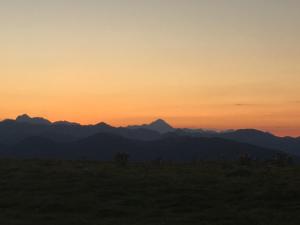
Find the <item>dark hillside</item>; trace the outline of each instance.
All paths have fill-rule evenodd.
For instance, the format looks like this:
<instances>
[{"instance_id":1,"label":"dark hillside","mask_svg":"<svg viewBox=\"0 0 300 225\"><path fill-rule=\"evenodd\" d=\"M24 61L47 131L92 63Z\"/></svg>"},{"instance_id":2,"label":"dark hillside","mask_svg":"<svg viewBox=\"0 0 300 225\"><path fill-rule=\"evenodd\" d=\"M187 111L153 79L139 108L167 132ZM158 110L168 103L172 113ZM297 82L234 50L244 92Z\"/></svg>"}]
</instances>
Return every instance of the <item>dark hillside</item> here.
<instances>
[{"instance_id":1,"label":"dark hillside","mask_svg":"<svg viewBox=\"0 0 300 225\"><path fill-rule=\"evenodd\" d=\"M51 225L88 225L92 224L117 225L155 225L159 224L172 225L219 225L223 224L232 225L240 224L245 225L261 224L268 225L298 225L300 220L299 208L300 204L300 167L278 167L258 164L248 167L243 167L233 163L226 164L209 162L197 164L164 164L159 166L152 164L131 164L125 167L119 167L111 163L105 163L86 161L30 161L0 160L0 216L1 224L10 225L30 225L34 224Z\"/></svg>"},{"instance_id":2,"label":"dark hillside","mask_svg":"<svg viewBox=\"0 0 300 225\"><path fill-rule=\"evenodd\" d=\"M168 137L152 141L146 141L130 139L117 135L106 133L100 133L77 141L62 143L53 141L43 137L31 137L26 139L11 147L8 152L1 157L27 158L62 159L75 159L104 160L104 161L111 160L117 152L125 152L129 154L132 161L147 161L159 158L166 160L182 161L205 160L234 160L238 158L242 155L247 154L251 157L262 160L271 159L278 151L273 150L252 145L219 138L191 137L182 136L172 137Z\"/></svg>"}]
</instances>

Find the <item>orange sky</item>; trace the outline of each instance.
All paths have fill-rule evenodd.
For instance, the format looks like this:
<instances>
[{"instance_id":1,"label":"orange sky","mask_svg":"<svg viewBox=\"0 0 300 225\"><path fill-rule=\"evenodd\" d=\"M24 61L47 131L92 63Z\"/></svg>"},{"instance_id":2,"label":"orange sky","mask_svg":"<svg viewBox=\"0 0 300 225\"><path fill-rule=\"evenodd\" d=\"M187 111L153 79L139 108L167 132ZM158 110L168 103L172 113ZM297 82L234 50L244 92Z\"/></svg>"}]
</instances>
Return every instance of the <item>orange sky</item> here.
<instances>
[{"instance_id":1,"label":"orange sky","mask_svg":"<svg viewBox=\"0 0 300 225\"><path fill-rule=\"evenodd\" d=\"M47 1L27 0L13 0L0 2L0 119L12 118L22 113L46 117L52 120L69 120L84 123L93 123L104 121L117 126L138 123L145 123L157 118L164 118L177 127L192 127L221 129L242 128L257 128L270 131L279 135L287 135L300 136L300 16L299 12L300 2L295 0L280 1L236 0L220 1L172 0L121 0L100 1L90 0L59 0Z\"/></svg>"}]
</instances>

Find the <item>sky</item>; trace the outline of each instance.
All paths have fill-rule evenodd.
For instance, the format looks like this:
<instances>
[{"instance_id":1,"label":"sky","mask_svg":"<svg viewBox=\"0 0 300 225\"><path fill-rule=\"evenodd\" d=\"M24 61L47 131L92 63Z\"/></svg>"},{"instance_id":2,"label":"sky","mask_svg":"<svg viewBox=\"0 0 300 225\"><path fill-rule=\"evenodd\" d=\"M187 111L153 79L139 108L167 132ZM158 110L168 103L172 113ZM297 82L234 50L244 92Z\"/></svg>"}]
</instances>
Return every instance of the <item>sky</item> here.
<instances>
[{"instance_id":1,"label":"sky","mask_svg":"<svg viewBox=\"0 0 300 225\"><path fill-rule=\"evenodd\" d=\"M68 120L88 124L104 121L116 126L145 123L158 118L164 118L176 127L222 129L255 128L272 132L278 135L300 136L300 0L101 0L0 0L0 119L13 118L22 113L46 117L52 120Z\"/></svg>"}]
</instances>

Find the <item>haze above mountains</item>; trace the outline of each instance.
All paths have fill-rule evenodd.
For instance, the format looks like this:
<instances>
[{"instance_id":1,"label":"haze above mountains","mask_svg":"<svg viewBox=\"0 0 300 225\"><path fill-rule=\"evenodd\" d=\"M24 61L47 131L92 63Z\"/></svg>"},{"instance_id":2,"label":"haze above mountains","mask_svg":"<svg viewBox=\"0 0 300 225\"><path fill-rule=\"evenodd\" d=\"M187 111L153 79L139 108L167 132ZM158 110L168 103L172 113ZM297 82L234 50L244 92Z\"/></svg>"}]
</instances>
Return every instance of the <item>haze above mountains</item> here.
<instances>
[{"instance_id":1,"label":"haze above mountains","mask_svg":"<svg viewBox=\"0 0 300 225\"><path fill-rule=\"evenodd\" d=\"M112 158L114 153L120 151L124 151L128 152L132 155L132 159L141 160L148 160L160 157L172 160L191 160L196 158L203 159L218 159L222 156L223 158L232 159L243 153L247 153L256 158L271 158L274 153L280 151L296 156L300 156L300 138L284 137L278 137L266 132L253 129L245 129L223 132L219 132L200 129L174 128L169 124L163 120L159 119L149 124L138 125L125 127L114 127L102 122L94 125L83 125L66 121L51 122L45 118L37 117L33 118L25 114L17 117L14 121L7 119L0 122L0 156L5 157L52 158L80 159L84 158L91 159L107 160Z\"/></svg>"}]
</instances>

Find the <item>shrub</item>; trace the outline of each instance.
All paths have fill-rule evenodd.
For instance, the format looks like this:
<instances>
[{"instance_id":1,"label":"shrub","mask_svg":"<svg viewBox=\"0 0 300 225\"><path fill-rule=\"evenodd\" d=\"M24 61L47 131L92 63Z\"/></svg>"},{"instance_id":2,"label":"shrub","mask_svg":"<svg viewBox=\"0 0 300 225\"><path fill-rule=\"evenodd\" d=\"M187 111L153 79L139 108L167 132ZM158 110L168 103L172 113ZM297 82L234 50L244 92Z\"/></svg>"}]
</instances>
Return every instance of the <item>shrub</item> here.
<instances>
[{"instance_id":1,"label":"shrub","mask_svg":"<svg viewBox=\"0 0 300 225\"><path fill-rule=\"evenodd\" d=\"M273 159L273 163L274 165L281 166L281 167L291 165L293 162L293 160L291 156L285 153L276 153Z\"/></svg>"},{"instance_id":2,"label":"shrub","mask_svg":"<svg viewBox=\"0 0 300 225\"><path fill-rule=\"evenodd\" d=\"M119 166L126 166L128 163L129 158L129 154L125 152L118 152L114 157L114 159L115 163Z\"/></svg>"},{"instance_id":3,"label":"shrub","mask_svg":"<svg viewBox=\"0 0 300 225\"><path fill-rule=\"evenodd\" d=\"M239 161L240 165L246 166L250 166L252 161L252 160L249 154L247 153L243 153L245 154L240 155Z\"/></svg>"}]
</instances>

